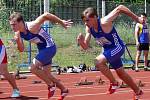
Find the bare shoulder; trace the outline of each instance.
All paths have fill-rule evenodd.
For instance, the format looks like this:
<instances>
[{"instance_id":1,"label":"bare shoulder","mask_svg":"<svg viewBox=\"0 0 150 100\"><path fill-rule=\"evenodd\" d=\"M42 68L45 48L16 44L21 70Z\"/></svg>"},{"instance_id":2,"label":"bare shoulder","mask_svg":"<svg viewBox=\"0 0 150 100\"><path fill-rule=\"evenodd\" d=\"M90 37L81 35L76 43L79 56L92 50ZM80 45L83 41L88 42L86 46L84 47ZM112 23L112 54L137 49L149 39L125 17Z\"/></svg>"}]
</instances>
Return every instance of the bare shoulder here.
<instances>
[{"instance_id":1,"label":"bare shoulder","mask_svg":"<svg viewBox=\"0 0 150 100\"><path fill-rule=\"evenodd\" d=\"M136 24L136 28L142 27L142 24L138 23Z\"/></svg>"},{"instance_id":2,"label":"bare shoulder","mask_svg":"<svg viewBox=\"0 0 150 100\"><path fill-rule=\"evenodd\" d=\"M107 20L107 16L104 17L99 20L101 20L100 23L102 25L108 25L112 24L112 22Z\"/></svg>"},{"instance_id":3,"label":"bare shoulder","mask_svg":"<svg viewBox=\"0 0 150 100\"><path fill-rule=\"evenodd\" d=\"M141 23L136 23L136 26L139 26L140 24Z\"/></svg>"},{"instance_id":4,"label":"bare shoulder","mask_svg":"<svg viewBox=\"0 0 150 100\"><path fill-rule=\"evenodd\" d=\"M37 33L41 27L41 24L37 23L36 20L35 21L27 22L26 23L29 31L34 32L32 33Z\"/></svg>"},{"instance_id":5,"label":"bare shoulder","mask_svg":"<svg viewBox=\"0 0 150 100\"><path fill-rule=\"evenodd\" d=\"M34 21L30 21L32 22L25 22L28 27L29 27L34 25Z\"/></svg>"},{"instance_id":6,"label":"bare shoulder","mask_svg":"<svg viewBox=\"0 0 150 100\"><path fill-rule=\"evenodd\" d=\"M106 24L108 22L106 18L107 17L104 17L100 19L100 24Z\"/></svg>"}]
</instances>

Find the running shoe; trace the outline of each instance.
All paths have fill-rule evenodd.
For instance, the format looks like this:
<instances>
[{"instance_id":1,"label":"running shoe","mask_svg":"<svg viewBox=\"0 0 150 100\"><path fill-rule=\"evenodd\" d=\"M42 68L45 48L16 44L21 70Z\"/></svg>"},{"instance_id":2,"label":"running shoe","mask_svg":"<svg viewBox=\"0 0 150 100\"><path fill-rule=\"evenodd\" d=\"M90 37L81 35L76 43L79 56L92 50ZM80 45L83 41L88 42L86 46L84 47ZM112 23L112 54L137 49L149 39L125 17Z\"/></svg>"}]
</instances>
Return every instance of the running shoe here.
<instances>
[{"instance_id":1,"label":"running shoe","mask_svg":"<svg viewBox=\"0 0 150 100\"><path fill-rule=\"evenodd\" d=\"M13 89L13 91L11 97L14 98L20 97L20 91L17 89Z\"/></svg>"},{"instance_id":2,"label":"running shoe","mask_svg":"<svg viewBox=\"0 0 150 100\"><path fill-rule=\"evenodd\" d=\"M116 84L112 83L110 83L109 92L109 94L112 94L120 87L118 81Z\"/></svg>"},{"instance_id":3,"label":"running shoe","mask_svg":"<svg viewBox=\"0 0 150 100\"><path fill-rule=\"evenodd\" d=\"M68 89L66 90L61 92L61 95L59 99L57 100L64 100L64 98L68 95L69 91Z\"/></svg>"},{"instance_id":4,"label":"running shoe","mask_svg":"<svg viewBox=\"0 0 150 100\"><path fill-rule=\"evenodd\" d=\"M56 88L56 86L48 86L48 99L52 97L54 95Z\"/></svg>"},{"instance_id":5,"label":"running shoe","mask_svg":"<svg viewBox=\"0 0 150 100\"><path fill-rule=\"evenodd\" d=\"M134 95L133 100L139 100L142 95L143 95L143 91L141 89L140 92L138 94L134 93Z\"/></svg>"}]
</instances>

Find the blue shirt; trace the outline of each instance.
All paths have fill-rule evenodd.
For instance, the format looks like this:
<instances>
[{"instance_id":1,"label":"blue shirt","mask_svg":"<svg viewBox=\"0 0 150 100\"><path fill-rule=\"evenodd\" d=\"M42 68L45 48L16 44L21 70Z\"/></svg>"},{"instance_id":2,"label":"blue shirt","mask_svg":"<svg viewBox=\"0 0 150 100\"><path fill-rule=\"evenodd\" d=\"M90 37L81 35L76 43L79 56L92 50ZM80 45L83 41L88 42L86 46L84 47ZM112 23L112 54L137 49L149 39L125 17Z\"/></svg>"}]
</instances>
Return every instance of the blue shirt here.
<instances>
[{"instance_id":1,"label":"blue shirt","mask_svg":"<svg viewBox=\"0 0 150 100\"><path fill-rule=\"evenodd\" d=\"M20 34L22 39L23 38L25 40L32 42L30 43L34 43L38 46L37 47L39 50L53 46L55 44L50 34L48 34L42 27L39 31L38 34L34 34L29 31L28 28L28 24L30 24L26 22L25 25L26 25L26 29L27 33L25 35L22 31Z\"/></svg>"},{"instance_id":2,"label":"blue shirt","mask_svg":"<svg viewBox=\"0 0 150 100\"><path fill-rule=\"evenodd\" d=\"M149 35L148 26L145 24L141 25L143 24L139 24L139 35L138 39L139 43L149 43Z\"/></svg>"},{"instance_id":3,"label":"blue shirt","mask_svg":"<svg viewBox=\"0 0 150 100\"><path fill-rule=\"evenodd\" d=\"M92 27L91 26L90 31L93 36L96 40L97 44L102 46L104 49L104 51L107 50L114 48L117 48L114 50L121 50L122 48L123 45L124 47L124 43L123 42L118 35L118 34L115 28L113 27L110 33L105 33L102 29L100 24L100 20L99 17L97 21L98 23L98 32L95 32L94 28Z\"/></svg>"}]
</instances>

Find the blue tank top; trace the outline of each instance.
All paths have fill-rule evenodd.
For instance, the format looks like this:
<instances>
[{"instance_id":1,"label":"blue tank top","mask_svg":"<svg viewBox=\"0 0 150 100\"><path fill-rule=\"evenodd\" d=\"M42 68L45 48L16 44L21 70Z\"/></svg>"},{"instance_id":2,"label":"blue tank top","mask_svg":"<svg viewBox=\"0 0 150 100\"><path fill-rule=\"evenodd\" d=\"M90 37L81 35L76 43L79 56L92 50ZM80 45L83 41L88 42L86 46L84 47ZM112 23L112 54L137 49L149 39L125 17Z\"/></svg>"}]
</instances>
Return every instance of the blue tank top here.
<instances>
[{"instance_id":1,"label":"blue tank top","mask_svg":"<svg viewBox=\"0 0 150 100\"><path fill-rule=\"evenodd\" d=\"M25 35L22 31L20 34L22 39L23 37L24 40L31 41L29 42L37 44L37 47L39 50L53 46L55 44L50 34L48 34L42 27L39 31L38 34L34 34L29 31L28 28L28 24L30 24L26 22L25 24L27 33Z\"/></svg>"},{"instance_id":2,"label":"blue tank top","mask_svg":"<svg viewBox=\"0 0 150 100\"><path fill-rule=\"evenodd\" d=\"M138 39L140 43L149 43L149 33L147 25L145 24L142 25L141 23L139 26L140 30L139 31L139 39Z\"/></svg>"},{"instance_id":3,"label":"blue tank top","mask_svg":"<svg viewBox=\"0 0 150 100\"><path fill-rule=\"evenodd\" d=\"M121 40L117 33L116 29L113 27L110 33L107 33L103 32L103 31L100 24L100 19L99 17L97 23L98 21L98 32L95 32L94 28L92 27L91 26L90 31L92 35L96 40L96 43L104 48L104 51L109 49L113 49L116 48L116 50L121 50L124 45L123 41Z\"/></svg>"}]
</instances>

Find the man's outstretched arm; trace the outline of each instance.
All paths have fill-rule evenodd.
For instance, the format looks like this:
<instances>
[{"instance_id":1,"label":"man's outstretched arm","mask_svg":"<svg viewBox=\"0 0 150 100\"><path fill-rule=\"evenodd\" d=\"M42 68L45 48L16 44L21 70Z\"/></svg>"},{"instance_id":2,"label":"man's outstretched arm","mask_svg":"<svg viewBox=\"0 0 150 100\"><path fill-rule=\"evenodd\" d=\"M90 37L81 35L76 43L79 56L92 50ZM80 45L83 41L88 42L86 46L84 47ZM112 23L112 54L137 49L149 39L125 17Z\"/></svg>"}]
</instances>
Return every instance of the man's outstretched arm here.
<instances>
[{"instance_id":1,"label":"man's outstretched arm","mask_svg":"<svg viewBox=\"0 0 150 100\"><path fill-rule=\"evenodd\" d=\"M137 22L142 23L142 20L139 18L141 17L139 17L131 11L125 6L124 5L120 5L117 7L106 16L102 19L104 19L104 21L109 22L111 22L115 20L119 15L123 13L124 14L130 17Z\"/></svg>"}]
</instances>

